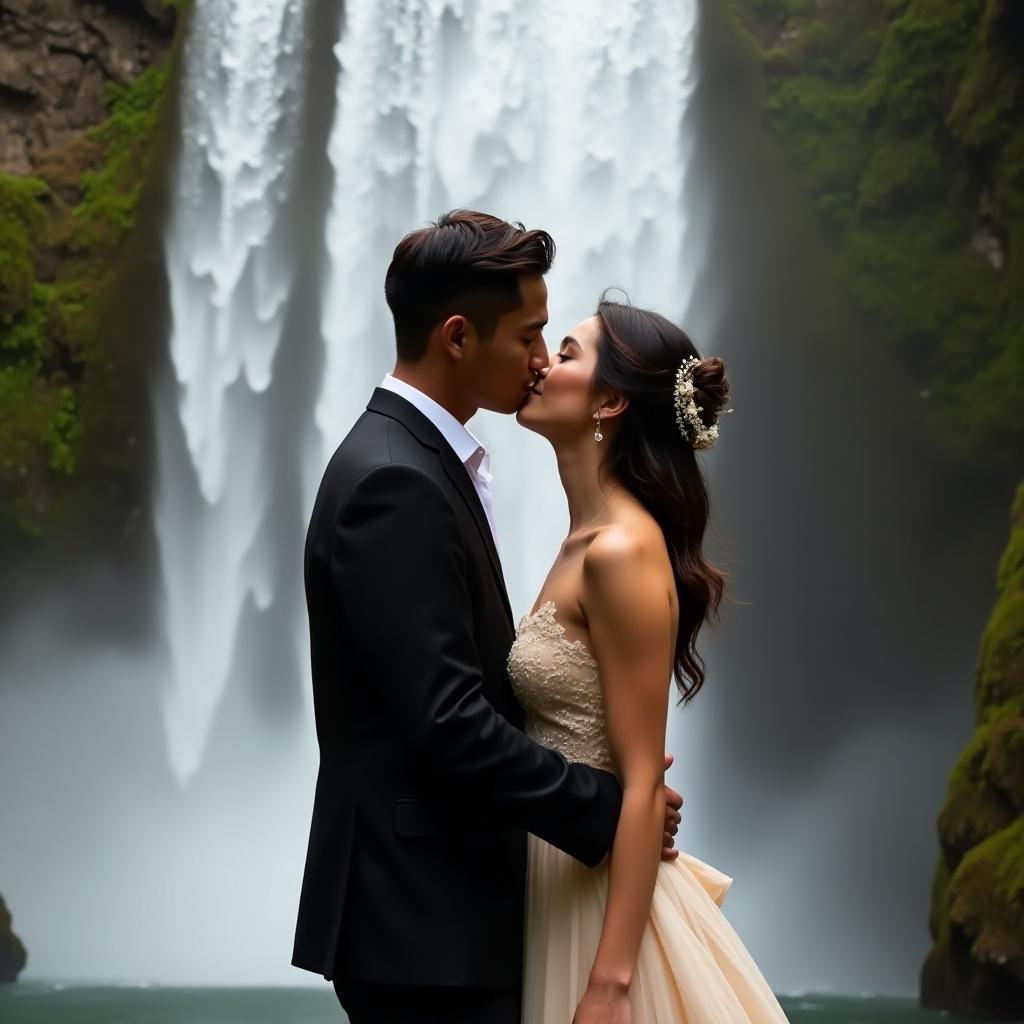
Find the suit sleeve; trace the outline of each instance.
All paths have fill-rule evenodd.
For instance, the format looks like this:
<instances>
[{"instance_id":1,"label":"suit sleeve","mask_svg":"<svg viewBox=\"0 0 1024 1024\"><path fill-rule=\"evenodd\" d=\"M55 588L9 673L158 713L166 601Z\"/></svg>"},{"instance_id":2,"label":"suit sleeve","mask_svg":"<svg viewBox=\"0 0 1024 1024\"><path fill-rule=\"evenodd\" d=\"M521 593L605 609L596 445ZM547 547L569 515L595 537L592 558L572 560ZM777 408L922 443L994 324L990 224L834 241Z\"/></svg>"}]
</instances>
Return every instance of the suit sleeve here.
<instances>
[{"instance_id":1,"label":"suit sleeve","mask_svg":"<svg viewBox=\"0 0 1024 1024\"><path fill-rule=\"evenodd\" d=\"M410 754L448 796L479 806L537 835L586 864L594 865L610 850L621 804L620 784L610 773L567 761L562 755L537 744L495 711L483 695L481 666L472 630L472 605L467 583L465 546L449 498L427 474L409 466L385 465L365 475L341 508L337 519L331 566L334 588L360 649L367 652L365 671Z\"/></svg>"}]
</instances>

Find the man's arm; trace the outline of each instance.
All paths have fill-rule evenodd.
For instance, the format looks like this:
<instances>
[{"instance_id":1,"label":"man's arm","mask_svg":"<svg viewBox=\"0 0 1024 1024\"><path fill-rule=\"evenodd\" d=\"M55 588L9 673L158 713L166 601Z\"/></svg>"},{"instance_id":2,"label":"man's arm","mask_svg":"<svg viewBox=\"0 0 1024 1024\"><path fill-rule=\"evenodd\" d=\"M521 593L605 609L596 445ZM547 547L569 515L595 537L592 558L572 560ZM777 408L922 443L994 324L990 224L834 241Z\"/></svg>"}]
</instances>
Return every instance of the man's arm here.
<instances>
[{"instance_id":1,"label":"man's arm","mask_svg":"<svg viewBox=\"0 0 1024 1024\"><path fill-rule=\"evenodd\" d=\"M482 670L472 631L473 612L466 577L465 553L454 511L442 490L424 473L410 466L388 465L373 470L361 480L338 513L330 570L344 614L366 658L365 672L411 755L437 785L469 806L476 804L530 831L587 864L597 864L612 846L621 800L621 788L612 774L566 761L562 755L536 744L494 710L482 694Z\"/></svg>"}]
</instances>

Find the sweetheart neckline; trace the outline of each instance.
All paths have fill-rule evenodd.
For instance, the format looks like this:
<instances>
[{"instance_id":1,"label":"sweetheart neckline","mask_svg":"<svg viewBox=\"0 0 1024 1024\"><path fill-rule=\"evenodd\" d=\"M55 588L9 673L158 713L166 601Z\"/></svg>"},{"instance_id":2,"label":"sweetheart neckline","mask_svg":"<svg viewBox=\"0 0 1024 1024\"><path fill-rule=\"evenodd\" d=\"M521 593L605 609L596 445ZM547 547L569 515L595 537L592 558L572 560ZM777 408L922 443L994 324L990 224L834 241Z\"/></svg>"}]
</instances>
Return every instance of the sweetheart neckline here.
<instances>
[{"instance_id":1,"label":"sweetheart neckline","mask_svg":"<svg viewBox=\"0 0 1024 1024\"><path fill-rule=\"evenodd\" d=\"M589 644L584 641L576 639L570 639L564 626L557 619L554 614L557 609L555 602L550 599L544 602L533 611L524 616L520 624L520 633L522 624L539 616L541 612L550 609L551 614L547 617L556 629L558 639L571 648L584 652L597 668L597 661Z\"/></svg>"}]
</instances>

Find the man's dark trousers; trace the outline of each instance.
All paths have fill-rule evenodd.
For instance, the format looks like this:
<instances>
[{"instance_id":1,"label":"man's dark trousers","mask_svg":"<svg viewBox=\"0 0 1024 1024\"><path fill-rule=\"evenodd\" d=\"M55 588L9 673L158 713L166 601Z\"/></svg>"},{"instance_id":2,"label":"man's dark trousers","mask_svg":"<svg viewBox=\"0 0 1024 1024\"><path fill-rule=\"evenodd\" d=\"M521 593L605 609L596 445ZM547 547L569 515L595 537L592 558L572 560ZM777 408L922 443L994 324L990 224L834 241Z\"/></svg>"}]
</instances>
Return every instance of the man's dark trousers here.
<instances>
[{"instance_id":1,"label":"man's dark trousers","mask_svg":"<svg viewBox=\"0 0 1024 1024\"><path fill-rule=\"evenodd\" d=\"M492 991L483 989L422 987L403 988L346 981L335 977L334 986L340 1003L347 1014L351 1024L520 1024L521 1008L521 990Z\"/></svg>"}]
</instances>

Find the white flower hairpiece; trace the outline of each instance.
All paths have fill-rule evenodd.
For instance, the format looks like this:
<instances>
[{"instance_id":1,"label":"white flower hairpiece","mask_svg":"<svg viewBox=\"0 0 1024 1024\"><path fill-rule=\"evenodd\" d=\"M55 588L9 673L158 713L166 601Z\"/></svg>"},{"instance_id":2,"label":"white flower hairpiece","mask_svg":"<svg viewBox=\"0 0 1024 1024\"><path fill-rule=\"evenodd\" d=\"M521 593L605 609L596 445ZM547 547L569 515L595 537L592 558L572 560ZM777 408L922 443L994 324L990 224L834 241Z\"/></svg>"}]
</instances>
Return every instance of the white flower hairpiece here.
<instances>
[{"instance_id":1,"label":"white flower hairpiece","mask_svg":"<svg viewBox=\"0 0 1024 1024\"><path fill-rule=\"evenodd\" d=\"M706 427L699 414L703 409L694 402L695 390L693 380L693 369L700 361L699 357L689 356L683 360L676 374L674 400L676 421L681 434L695 451L710 448L718 438L718 414L715 415L715 422L710 426ZM727 414L732 412L732 408L723 411Z\"/></svg>"}]
</instances>

